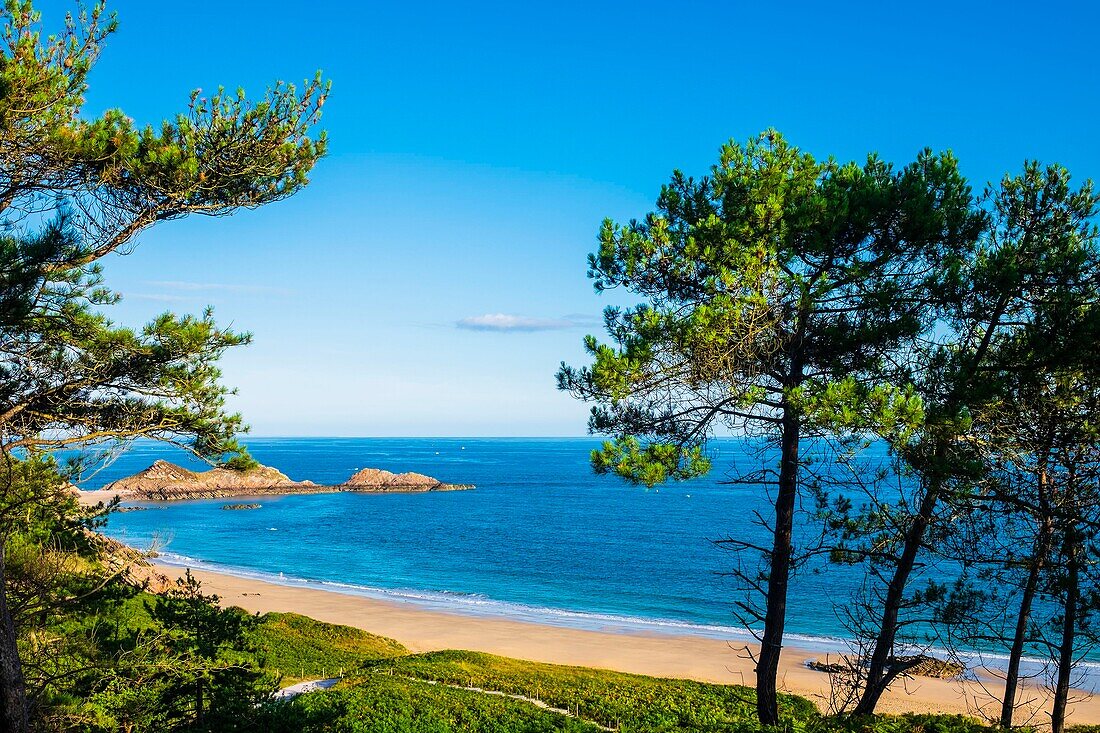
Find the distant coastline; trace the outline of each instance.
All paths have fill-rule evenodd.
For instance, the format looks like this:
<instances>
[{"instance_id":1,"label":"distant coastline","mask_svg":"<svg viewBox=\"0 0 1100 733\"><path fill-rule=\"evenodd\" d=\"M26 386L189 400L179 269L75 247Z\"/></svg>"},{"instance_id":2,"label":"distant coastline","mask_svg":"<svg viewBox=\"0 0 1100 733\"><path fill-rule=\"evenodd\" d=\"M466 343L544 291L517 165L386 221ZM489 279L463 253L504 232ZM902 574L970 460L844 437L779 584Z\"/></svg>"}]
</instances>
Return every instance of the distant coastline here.
<instances>
[{"instance_id":1,"label":"distant coastline","mask_svg":"<svg viewBox=\"0 0 1100 733\"><path fill-rule=\"evenodd\" d=\"M267 466L255 465L245 469L217 467L199 473L159 458L147 468L132 475L113 481L97 491L77 490L79 499L85 505L114 501L154 501L159 502L227 498L259 498L270 496L347 492L366 493L419 493L469 490L475 487L471 484L447 483L426 475L410 472L397 474L377 468L362 468L340 484L317 484L310 480L294 481L278 470Z\"/></svg>"},{"instance_id":2,"label":"distant coastline","mask_svg":"<svg viewBox=\"0 0 1100 733\"><path fill-rule=\"evenodd\" d=\"M293 485L248 489L220 489L200 491L189 493L183 492L154 496L120 490L99 489L95 490L76 490L76 496L83 505L94 505L101 502L105 503L117 498L122 502L172 502L202 499L257 499L274 496L345 493L372 494L411 494L437 492L468 491L477 488L472 484L447 484L439 487L427 489L419 488L393 488L387 489L354 487L344 484L303 486Z\"/></svg>"}]
</instances>

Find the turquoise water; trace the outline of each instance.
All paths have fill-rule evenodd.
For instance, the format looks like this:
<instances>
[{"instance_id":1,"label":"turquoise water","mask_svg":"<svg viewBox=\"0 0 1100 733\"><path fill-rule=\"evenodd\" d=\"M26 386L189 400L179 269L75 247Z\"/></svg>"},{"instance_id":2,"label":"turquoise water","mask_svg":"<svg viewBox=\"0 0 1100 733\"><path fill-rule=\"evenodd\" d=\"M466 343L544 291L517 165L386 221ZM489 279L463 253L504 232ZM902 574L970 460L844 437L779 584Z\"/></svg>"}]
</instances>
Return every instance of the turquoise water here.
<instances>
[{"instance_id":1,"label":"turquoise water","mask_svg":"<svg viewBox=\"0 0 1100 733\"><path fill-rule=\"evenodd\" d=\"M260 510L224 511L225 499L149 505L155 509L116 514L107 531L121 540L144 548L157 543L168 560L195 562L278 578L342 584L345 591L396 594L421 602L479 613L531 616L547 622L575 625L652 624L724 635L744 633L733 614L734 583L722 574L731 568L735 558L711 541L731 535L767 539L751 512L768 508L759 487L722 485L723 474L648 491L591 473L587 453L599 442L591 439L250 439L249 447L256 459L295 478L336 484L364 466L421 472L449 482L476 484L476 490L444 493L379 495L345 493L264 498ZM794 590L792 630L810 636L835 636L843 633L826 599L837 592L844 574L827 572L802 576ZM159 457L202 469L202 465L156 444L141 443L81 485L91 489L140 470ZM734 440L717 445L717 462L746 459Z\"/></svg>"},{"instance_id":2,"label":"turquoise water","mask_svg":"<svg viewBox=\"0 0 1100 733\"><path fill-rule=\"evenodd\" d=\"M430 607L482 615L500 615L580 628L668 630L737 640L749 637L734 613L735 601L742 597L728 573L737 559L712 541L733 536L767 546L771 538L755 519L756 511L768 515L770 504L762 486L726 483L729 476L757 465L742 442L731 438L714 444L715 474L647 491L592 473L587 458L597 439L258 439L247 441L255 458L295 478L337 484L362 467L421 472L448 482L476 484L476 490L444 493L376 495L344 493L263 498L260 510L224 511L225 499L151 504L149 510L120 513L111 517L107 533L137 547L157 546L167 561L226 570L290 584L313 584L348 593L404 600ZM851 569L823 564L795 575L789 596L788 641L797 646L837 650L845 633L833 606L850 598L862 578ZM159 457L200 469L204 466L160 445L141 443L81 485L90 489L143 469Z\"/></svg>"}]
</instances>

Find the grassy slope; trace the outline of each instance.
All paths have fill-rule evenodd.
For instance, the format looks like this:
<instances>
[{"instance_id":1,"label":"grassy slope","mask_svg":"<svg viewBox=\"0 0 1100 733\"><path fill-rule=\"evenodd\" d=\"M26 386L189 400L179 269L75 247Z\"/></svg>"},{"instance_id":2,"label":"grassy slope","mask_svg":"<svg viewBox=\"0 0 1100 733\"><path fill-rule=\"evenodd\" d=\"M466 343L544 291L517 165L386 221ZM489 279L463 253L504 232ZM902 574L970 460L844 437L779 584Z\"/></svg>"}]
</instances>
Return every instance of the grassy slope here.
<instances>
[{"instance_id":1,"label":"grassy slope","mask_svg":"<svg viewBox=\"0 0 1100 733\"><path fill-rule=\"evenodd\" d=\"M283 685L345 671L346 681L332 690L304 695L289 703L271 705L266 728L276 733L285 731L351 733L437 733L467 731L474 733L537 733L543 731L593 732L601 729L583 721L590 721L629 732L746 733L759 730L754 721L753 691L746 687L657 678L586 668L529 662L473 652L449 651L412 655L398 642L354 628L320 622L299 614L265 614L250 635L254 663L281 676ZM811 701L794 696L783 696L782 707L786 730L873 733L964 733L988 730L973 721L953 716L905 716L839 723L821 718ZM117 622L134 629L153 625L143 604L154 597L142 594L121 603L114 613ZM527 702L447 687L449 683L541 699L554 707L576 711L581 720L538 708Z\"/></svg>"},{"instance_id":2,"label":"grassy slope","mask_svg":"<svg viewBox=\"0 0 1100 733\"><path fill-rule=\"evenodd\" d=\"M704 733L757 731L751 688L658 678L587 668L530 662L465 651L446 651L412 655L403 653L395 642L344 627L335 627L300 617L266 617L267 636L282 636L277 645L290 660L298 651L325 665L326 653L343 660L350 671L356 654L361 666L334 690L306 695L278 709L276 718L284 730L416 733L425 731L597 731L583 720L627 732L666 733L677 731ZM822 718L811 701L795 696L782 696L782 712L786 730L874 733L970 733L987 729L972 720L951 716L901 716L840 723ZM580 721L523 702L445 686L479 688L539 699L556 708L576 711ZM361 647L351 644L348 637L361 638Z\"/></svg>"},{"instance_id":3,"label":"grassy slope","mask_svg":"<svg viewBox=\"0 0 1100 733\"><path fill-rule=\"evenodd\" d=\"M739 686L715 685L683 680L663 679L587 668L535 663L464 651L445 651L395 659L385 665L396 674L458 685L490 689L542 699L555 707L577 711L581 717L611 727L620 724L624 730L667 731L716 729L753 718L755 696L751 689ZM789 719L814 716L816 711L812 704L802 698L783 696L783 715Z\"/></svg>"},{"instance_id":4,"label":"grassy slope","mask_svg":"<svg viewBox=\"0 0 1100 733\"><path fill-rule=\"evenodd\" d=\"M321 622L295 613L270 613L261 616L259 624L248 633L248 640L253 649L249 657L258 666L274 673L286 685L305 679L314 679L324 676L337 676L342 671L350 671L367 662L406 655L409 651L397 641L369 633L358 628ZM157 595L142 592L119 601L110 612L111 623L135 630L155 628L156 624L146 607L157 602Z\"/></svg>"},{"instance_id":5,"label":"grassy slope","mask_svg":"<svg viewBox=\"0 0 1100 733\"><path fill-rule=\"evenodd\" d=\"M415 681L384 674L372 674L328 691L303 695L270 711L270 721L264 729L274 733L319 733L323 732L364 733L540 733L547 731L568 731L572 733L599 733L600 729L595 726L515 700Z\"/></svg>"},{"instance_id":6,"label":"grassy slope","mask_svg":"<svg viewBox=\"0 0 1100 733\"><path fill-rule=\"evenodd\" d=\"M445 651L402 657L373 665L377 672L386 671L397 675L507 692L541 699L556 707L577 711L580 717L625 732L670 733L674 731L727 732L756 731L754 690L743 686L709 684L686 680L657 678L589 668L537 663L466 651ZM811 701L794 695L780 695L780 710L784 731L851 731L883 733L969 733L986 729L977 722L956 716L923 716L879 717L871 721L834 721L822 717Z\"/></svg>"},{"instance_id":7,"label":"grassy slope","mask_svg":"<svg viewBox=\"0 0 1100 733\"><path fill-rule=\"evenodd\" d=\"M284 685L304 679L338 676L342 669L345 673L369 661L391 658L407 654L407 649L394 640L372 634L356 628L319 622L308 617L291 613L271 613L264 616L262 622L250 634L250 640L256 647L256 657L259 664L282 675Z\"/></svg>"}]
</instances>

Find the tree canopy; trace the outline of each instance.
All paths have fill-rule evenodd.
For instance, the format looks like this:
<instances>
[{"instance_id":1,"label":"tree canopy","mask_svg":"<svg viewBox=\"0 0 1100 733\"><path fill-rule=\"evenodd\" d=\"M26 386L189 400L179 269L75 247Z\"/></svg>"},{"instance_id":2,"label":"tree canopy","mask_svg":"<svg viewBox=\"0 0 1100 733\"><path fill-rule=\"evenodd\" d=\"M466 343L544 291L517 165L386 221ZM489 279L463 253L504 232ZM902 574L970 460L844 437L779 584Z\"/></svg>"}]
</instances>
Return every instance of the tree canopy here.
<instances>
[{"instance_id":1,"label":"tree canopy","mask_svg":"<svg viewBox=\"0 0 1100 733\"><path fill-rule=\"evenodd\" d=\"M249 342L249 335L218 326L209 310L199 315L162 314L141 329L113 323L106 312L120 297L104 284L102 264L107 255L132 249L140 233L156 224L192 215L223 216L283 199L301 189L326 148L326 134L316 129L330 86L319 74L299 88L279 81L256 101L241 91L194 92L181 111L157 124L139 125L116 108L91 118L82 109L90 72L117 24L101 3L68 15L58 32L44 33L39 14L28 0L5 0L0 15L4 24L0 55L0 457L9 466L0 494L0 712L7 730L27 731L29 710L17 646L25 631L6 589L19 586L28 564L7 565L4 558L26 537L18 522L27 506L53 507L57 520L91 529L82 513L54 499L65 481L43 454L61 448L111 445L140 436L170 442L208 460L230 460L235 468L250 462L236 438L246 428L240 416L229 411L217 361L225 350ZM22 461L55 473L55 478L15 482ZM47 587L39 603L65 600Z\"/></svg>"},{"instance_id":2,"label":"tree canopy","mask_svg":"<svg viewBox=\"0 0 1100 733\"><path fill-rule=\"evenodd\" d=\"M101 310L119 297L103 285L99 261L107 254L134 245L136 235L153 224L193 214L218 216L280 200L300 189L327 146L324 132L313 134L330 87L319 75L301 89L280 82L254 103L241 91L194 92L185 111L157 125L140 127L118 109L89 120L80 114L89 73L116 23L100 4L67 18L63 32L43 37L38 14L30 3L7 0L4 11L4 51L0 58L0 215L5 225L0 237L0 353L0 447L45 448L138 436L180 441L200 455L214 457L235 451L241 419L224 411L225 388L218 383L217 357L227 348L248 342L248 335L217 327L209 312L198 316L162 315L140 330L116 326Z\"/></svg>"},{"instance_id":3,"label":"tree canopy","mask_svg":"<svg viewBox=\"0 0 1100 733\"><path fill-rule=\"evenodd\" d=\"M598 251L589 258L589 274L598 292L619 287L646 300L636 308L604 311L610 345L586 338L593 364L579 369L562 365L558 386L593 404L590 430L616 437L593 455L594 469L650 485L672 478L689 478L709 469L704 443L720 427L759 436L776 451L753 480L775 488L775 517L764 521L775 536L771 548L746 546L764 554L765 569L738 572L745 585L763 595L764 609L741 603L749 627L762 626L757 688L762 723L777 723L775 678L782 641L789 574L797 561L792 533L796 493L807 472L800 440L846 432L903 433L919 424L924 407L907 383L908 356L918 339L929 334L937 308L975 245L985 221L952 155L922 151L915 161L897 170L873 154L862 164L819 161L788 143L778 132L769 131L744 144L728 143L708 176L698 180L676 171L657 199L657 211L623 226L604 221Z\"/></svg>"}]
</instances>

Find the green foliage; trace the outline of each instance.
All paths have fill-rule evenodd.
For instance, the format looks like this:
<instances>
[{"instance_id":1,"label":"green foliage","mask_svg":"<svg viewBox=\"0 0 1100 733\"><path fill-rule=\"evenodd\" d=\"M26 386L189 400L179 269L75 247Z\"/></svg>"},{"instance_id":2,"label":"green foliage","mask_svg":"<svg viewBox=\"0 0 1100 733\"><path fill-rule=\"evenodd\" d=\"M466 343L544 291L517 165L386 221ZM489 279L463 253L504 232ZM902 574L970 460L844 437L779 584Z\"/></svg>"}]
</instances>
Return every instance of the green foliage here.
<instances>
[{"instance_id":1,"label":"green foliage","mask_svg":"<svg viewBox=\"0 0 1100 733\"><path fill-rule=\"evenodd\" d=\"M173 630L173 644L180 652L194 654L209 660L216 659L223 650L243 645L247 633L255 626L256 620L241 609L235 607L227 609L219 608L219 596L203 594L200 583L187 569L183 578L177 579L175 585L159 596L148 607L151 617L165 628Z\"/></svg>"},{"instance_id":2,"label":"green foliage","mask_svg":"<svg viewBox=\"0 0 1100 733\"><path fill-rule=\"evenodd\" d=\"M685 480L705 474L711 467L710 461L704 454L701 446L684 447L665 443L649 443L643 447L635 436L627 436L603 443L602 448L592 451L591 461L596 474L612 473L633 482L652 487L671 479Z\"/></svg>"},{"instance_id":3,"label":"green foliage","mask_svg":"<svg viewBox=\"0 0 1100 733\"><path fill-rule=\"evenodd\" d=\"M86 602L69 608L36 633L55 648L61 638L73 643L56 662L75 673L52 684L45 692L41 723L44 730L112 731L134 726L133 730L234 730L237 724L263 727L257 707L282 677L282 685L293 681L302 673L310 679L335 674L342 666L348 673L364 663L408 652L398 643L354 628L328 624L294 614L271 614L256 618L237 608L222 609L215 605L216 597L204 594L189 573L163 595L151 595L114 582ZM204 722L197 723L196 683L203 686Z\"/></svg>"},{"instance_id":4,"label":"green foliage","mask_svg":"<svg viewBox=\"0 0 1100 733\"><path fill-rule=\"evenodd\" d=\"M585 668L528 662L473 652L446 651L403 657L380 664L379 669L398 675L456 685L494 690L540 699L555 707L576 711L580 718L613 727L617 722L623 731L696 731L729 730L754 720L755 694L750 688L657 678ZM792 696L781 696L781 715L785 721L817 719L818 713L810 701Z\"/></svg>"},{"instance_id":5,"label":"green foliage","mask_svg":"<svg viewBox=\"0 0 1100 733\"><path fill-rule=\"evenodd\" d=\"M924 421L924 408L922 399L909 384L897 386L886 383L871 384L849 375L825 384L811 383L792 389L787 396L791 404L803 414L814 428L836 434L874 435L887 437L894 443L906 441Z\"/></svg>"},{"instance_id":6,"label":"green foliage","mask_svg":"<svg viewBox=\"0 0 1100 733\"><path fill-rule=\"evenodd\" d=\"M351 685L344 685L329 691L304 695L285 705L272 706L263 730L278 733L446 733L548 733L555 731L574 733L597 733L598 727L555 713L539 709L529 703L384 675L372 675Z\"/></svg>"},{"instance_id":7,"label":"green foliage","mask_svg":"<svg viewBox=\"0 0 1100 733\"><path fill-rule=\"evenodd\" d=\"M134 731L262 730L274 733L353 732L534 731L597 731L597 724L638 732L757 733L752 689L516 660L475 652L450 651L410 655L400 644L355 628L329 624L295 614L269 614L245 622L244 642L218 650L219 664L268 671L260 690L271 690L274 668L300 667L310 679L344 665L350 677L333 689L306 694L288 702L262 702L256 688L230 684L189 653L181 654L180 637L189 651L199 649L201 635L243 623L240 609L199 608L204 596L185 578L168 598L122 590L65 618L54 630L74 638L86 637L112 665L100 667L65 694L51 697L53 728L100 733L133 727ZM972 720L951 716L885 716L863 719L823 718L808 699L781 696L782 731L816 733L974 733L987 729ZM210 705L204 725L194 723L189 702L195 673L206 670ZM579 719L536 707L531 702L447 686L467 687L538 699L555 708L575 712Z\"/></svg>"},{"instance_id":8,"label":"green foliage","mask_svg":"<svg viewBox=\"0 0 1100 733\"><path fill-rule=\"evenodd\" d=\"M817 161L771 130L743 144L728 143L709 176L696 180L676 171L657 199L657 211L624 225L604 221L598 251L589 257L589 273L598 291L619 287L646 300L634 309L609 308L604 316L610 344L589 336L584 342L593 364L579 369L561 365L559 387L595 404L589 425L592 432L646 439L656 447L651 451L623 441L593 455L595 468L646 483L684 477L706 467L692 456L675 454L701 445L716 425L745 426L775 436L783 410L793 411L810 429L906 432L922 421L921 403L905 386L898 356L931 328L933 308L976 240L985 221L951 155L922 151L914 162L899 170L871 155L864 164Z\"/></svg>"},{"instance_id":9,"label":"green foliage","mask_svg":"<svg viewBox=\"0 0 1100 733\"><path fill-rule=\"evenodd\" d=\"M139 437L164 440L212 461L242 452L236 437L246 429L240 416L229 412L217 360L227 349L248 343L249 335L218 327L209 310L198 316L165 313L138 330L113 323L102 311L120 298L103 285L100 261L155 224L193 214L219 216L286 198L301 188L326 146L325 133L314 133L330 86L318 75L300 90L279 81L256 103L241 92L192 93L187 109L156 126L139 126L117 108L91 118L82 110L89 74L116 23L99 3L67 16L60 32L46 35L31 0L5 0L0 7L0 218L0 350L0 458L19 467L0 479L0 726L22 733L29 729L24 664L33 681L87 681L76 660L97 666L102 634L91 628L72 642L51 632L55 607L87 600L108 577L87 533L99 520L57 500L60 477L49 483L19 475L44 453L62 447L109 447ZM219 664L223 650L234 645L230 614L208 613L197 589L183 589L158 609L179 614L159 619L166 633L115 645L116 662L88 695L99 695L124 717L152 715L161 690L173 688L170 682L134 684L145 659L174 658L195 687L196 722L203 722L203 686L210 678L215 692L256 681L243 671ZM166 702L156 724L163 725L176 714ZM227 710L222 700L210 699L212 709ZM249 459L240 457L233 466L246 469ZM32 532L24 513L38 524ZM243 687L233 699L246 699Z\"/></svg>"},{"instance_id":10,"label":"green foliage","mask_svg":"<svg viewBox=\"0 0 1100 733\"><path fill-rule=\"evenodd\" d=\"M408 650L394 640L374 635L357 628L325 623L293 613L271 613L261 617L258 624L248 632L249 641L259 663L264 667L281 675L284 684L301 679L314 679L324 676L334 676L341 670L350 673L366 662L408 654Z\"/></svg>"},{"instance_id":11,"label":"green foliage","mask_svg":"<svg viewBox=\"0 0 1100 733\"><path fill-rule=\"evenodd\" d=\"M278 82L259 103L250 103L242 89L230 93L220 87L210 98L193 91L188 111L160 124L159 130L149 125L139 130L120 110L111 110L98 119L58 128L52 141L60 154L78 162L99 177L100 185L124 187L136 182L170 192L175 201L158 213L161 221L202 209L217 213L219 209L256 206L290 195L309 182L307 174L327 147L324 132L314 141L308 133L319 118L329 87L318 74L300 95L294 85ZM253 163L247 176L239 174L247 161Z\"/></svg>"},{"instance_id":12,"label":"green foliage","mask_svg":"<svg viewBox=\"0 0 1100 733\"><path fill-rule=\"evenodd\" d=\"M763 624L757 679L759 719L777 724L776 687L790 573L802 560L794 524L799 487L820 482L824 471L811 480L801 441L807 437L853 440L875 433L906 437L918 429L925 415L922 403L908 387L908 355L933 333L944 295L973 250L986 222L952 154L924 151L900 170L871 154L864 163L814 160L771 129L743 144L727 143L708 176L696 180L676 171L661 192L654 212L624 225L604 221L598 251L589 257L589 273L597 291L620 288L644 301L632 309L607 308L604 320L610 343L585 338L592 364L578 369L561 364L558 387L593 405L588 429L619 439L592 454L594 469L648 485L698 474L710 467L701 452L708 438L723 428L761 437L762 466L737 478L773 489L775 520L761 518L774 540L769 548L729 537L726 547L760 554L767 571L757 572L754 562L741 562L733 573L750 596L737 604L743 624Z\"/></svg>"},{"instance_id":13,"label":"green foliage","mask_svg":"<svg viewBox=\"0 0 1100 733\"><path fill-rule=\"evenodd\" d=\"M213 596L204 595L195 580L188 575L162 596L147 595L121 583L108 584L97 596L63 614L40 633L83 642L68 652L78 673L53 682L39 712L43 730L113 731L117 730L214 731L246 729L257 715L256 707L275 686L275 676L261 671L245 635L258 621L238 608L219 609Z\"/></svg>"},{"instance_id":14,"label":"green foliage","mask_svg":"<svg viewBox=\"0 0 1100 733\"><path fill-rule=\"evenodd\" d=\"M102 286L99 259L129 244L142 231L155 224L193 214L217 216L283 199L301 188L326 146L324 133L314 134L329 87L319 76L300 90L279 81L256 103L241 92L193 93L188 110L157 126L138 127L118 109L89 120L81 114L88 76L116 22L98 4L66 19L62 33L43 35L39 15L30 2L6 0L0 13L5 23L0 61L0 218L38 224L38 232L20 227L0 234L0 349L13 357L0 366L0 446L4 451L93 445L141 436L179 443L202 457L216 459L241 450L235 438L244 428L241 418L224 410L227 393L215 363L226 349L249 342L248 335L217 327L209 311L199 316L162 315L138 331L113 324L100 310L120 297Z\"/></svg>"},{"instance_id":15,"label":"green foliage","mask_svg":"<svg viewBox=\"0 0 1100 733\"><path fill-rule=\"evenodd\" d=\"M829 718L821 716L811 701L793 696L781 696L781 727L764 729L755 721L754 694L750 688L655 678L595 669L529 662L473 652L446 651L400 657L371 665L369 670L332 690L304 695L287 705L275 705L269 710L272 731L465 731L597 730L581 721L629 732L739 733L790 732L823 733L976 733L990 729L974 719L942 715L911 715L858 718ZM540 710L530 703L457 688L474 688L539 700L553 707L575 713L579 720Z\"/></svg>"},{"instance_id":16,"label":"green foliage","mask_svg":"<svg viewBox=\"0 0 1100 733\"><path fill-rule=\"evenodd\" d=\"M828 718L805 729L817 733L978 733L997 730L975 719L956 715L905 714L839 718ZM1014 728L1021 733L1034 733L1030 727Z\"/></svg>"},{"instance_id":17,"label":"green foliage","mask_svg":"<svg viewBox=\"0 0 1100 733\"><path fill-rule=\"evenodd\" d=\"M894 678L885 665L899 641L897 634L919 618L935 618L939 637L967 647L999 637L1006 651L1018 655L1039 637L1029 619L1039 566L1050 576L1061 562L1051 550L1054 528L1073 512L1057 497L1068 495L1066 462L1056 449L1074 443L1079 456L1095 455L1096 438L1086 427L1100 402L1092 346L1100 342L1100 309L1096 309L1100 259L1095 221L1100 201L1089 182L1074 191L1064 167L1027 162L1021 174L1005 178L986 192L988 221L977 249L937 284L942 304L934 339L914 353L910 391L920 399L924 415L913 431L875 432L889 440L907 478L900 496L895 486L880 495L874 482L864 481L867 500L862 506L835 507L835 528L842 528L832 556L842 562L865 561L882 588L866 594L879 602L862 606L850 626L873 645L861 711L872 712L879 695ZM921 572L942 557L975 569L949 589L927 584ZM1025 614L1023 620L1004 614L1006 602ZM1014 639L1016 628L1027 629L1027 638ZM1080 462L1074 470L1096 474ZM1052 595L1036 607L1051 608Z\"/></svg>"},{"instance_id":18,"label":"green foliage","mask_svg":"<svg viewBox=\"0 0 1100 733\"><path fill-rule=\"evenodd\" d=\"M200 316L163 314L140 330L117 326L96 308L114 300L114 295L102 287L96 268L53 270L53 263L82 256L81 237L68 217L62 216L29 242L0 237L0 246L16 265L5 297L18 303L11 313L25 312L24 317L0 325L0 342L8 352L27 355L0 368L0 394L4 408L5 451L17 448L44 449L73 444L92 444L139 435L179 442L190 435L189 447L200 455L215 456L238 450L235 435L244 428L240 416L224 413L225 397L230 391L218 383L221 374L214 362L228 348L248 343L250 336L217 327L209 310ZM41 375L31 380L27 372Z\"/></svg>"},{"instance_id":19,"label":"green foliage","mask_svg":"<svg viewBox=\"0 0 1100 733\"><path fill-rule=\"evenodd\" d=\"M241 452L232 456L222 464L224 468L241 472L245 472L258 467L261 465L244 450Z\"/></svg>"},{"instance_id":20,"label":"green foliage","mask_svg":"<svg viewBox=\"0 0 1100 733\"><path fill-rule=\"evenodd\" d=\"M9 455L0 455L0 520L5 530L3 537L10 547L11 543L40 547L49 544L69 550L82 550L91 548L96 543L83 532L91 525L93 513L82 509L60 473L54 460L48 457L36 456L21 460Z\"/></svg>"}]
</instances>

